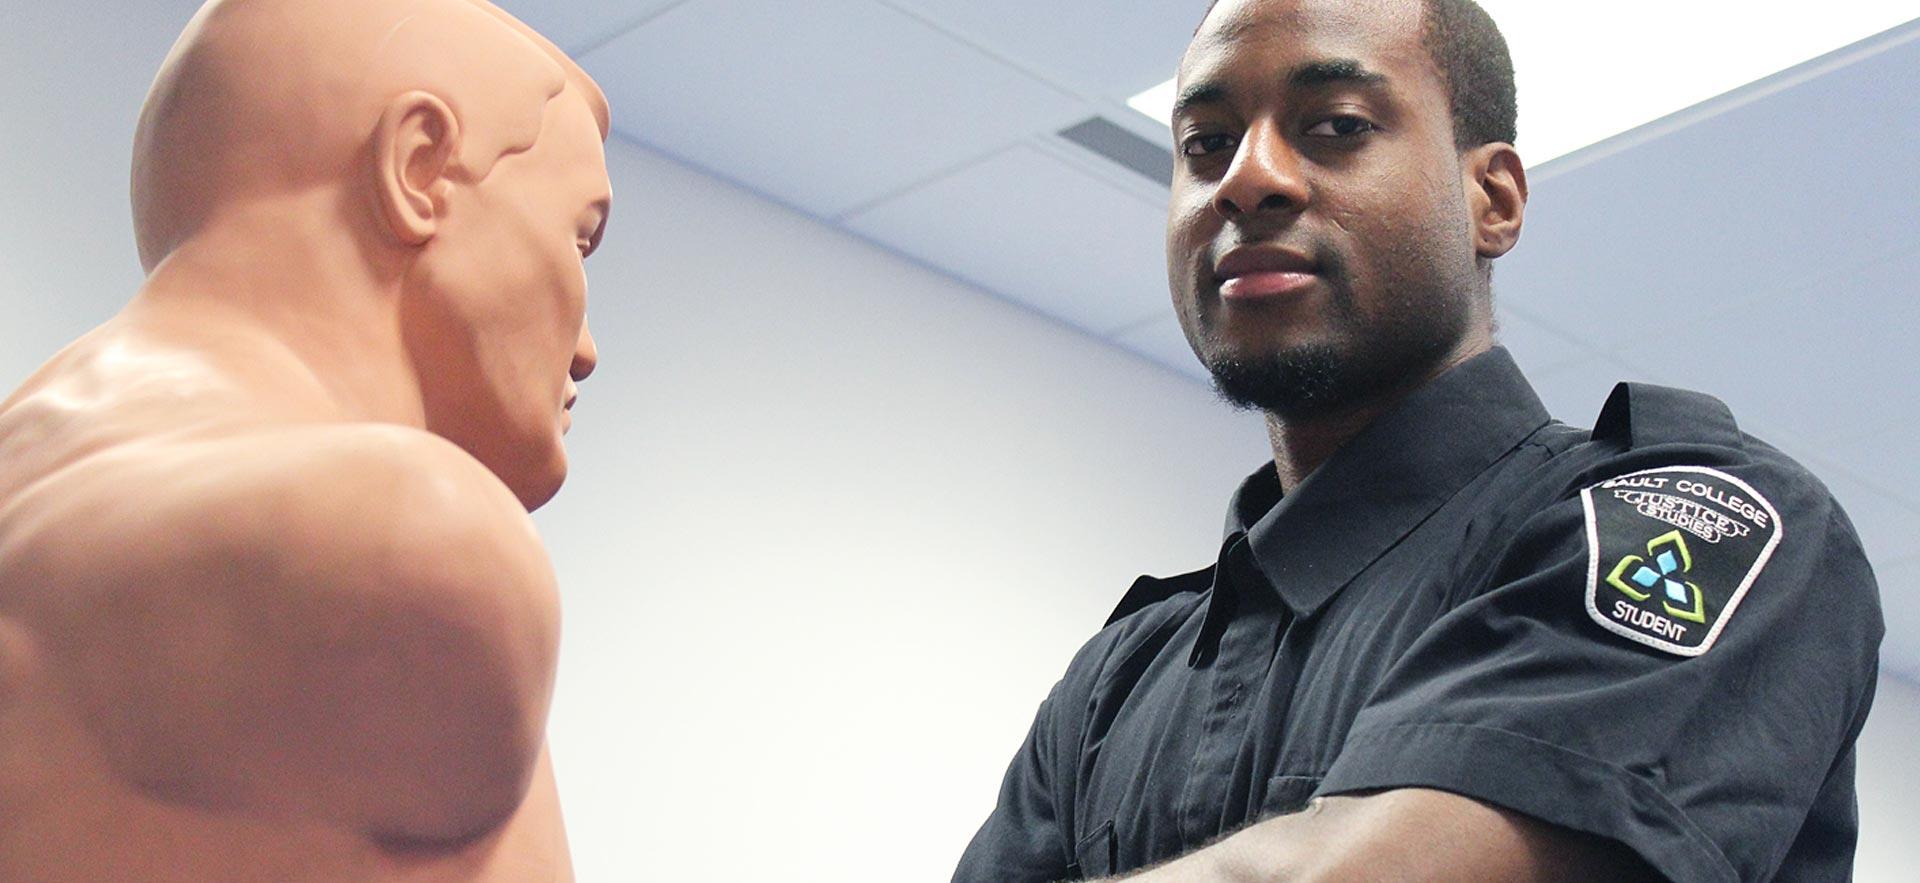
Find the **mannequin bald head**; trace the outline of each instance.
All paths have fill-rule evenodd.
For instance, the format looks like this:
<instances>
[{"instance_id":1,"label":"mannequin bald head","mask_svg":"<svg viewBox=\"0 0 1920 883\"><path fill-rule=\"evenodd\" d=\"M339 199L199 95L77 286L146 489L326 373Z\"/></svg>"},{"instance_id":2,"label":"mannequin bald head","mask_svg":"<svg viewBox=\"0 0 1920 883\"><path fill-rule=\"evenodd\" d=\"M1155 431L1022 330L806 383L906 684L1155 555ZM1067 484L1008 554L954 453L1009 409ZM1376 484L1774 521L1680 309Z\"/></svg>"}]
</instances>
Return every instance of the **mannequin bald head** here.
<instances>
[{"instance_id":1,"label":"mannequin bald head","mask_svg":"<svg viewBox=\"0 0 1920 883\"><path fill-rule=\"evenodd\" d=\"M585 322L586 283L581 261L597 242L612 203L603 145L609 129L606 101L591 79L550 42L483 0L211 0L193 19L157 75L137 128L132 185L136 235L147 278L140 301L186 311L225 310L294 352L348 418L415 425L454 442L491 469L532 509L552 495L566 472L562 441L577 383L592 370L596 356Z\"/></svg>"},{"instance_id":2,"label":"mannequin bald head","mask_svg":"<svg viewBox=\"0 0 1920 883\"><path fill-rule=\"evenodd\" d=\"M540 134L546 106L570 86L582 92L605 137L608 127L605 99L584 72L546 39L483 0L212 0L202 8L177 42L153 83L136 131L132 187L135 227L142 264L149 272L227 206L250 198L341 182L353 176L395 103L431 96L457 132L443 172L452 180L483 180L500 157L529 149Z\"/></svg>"}]
</instances>

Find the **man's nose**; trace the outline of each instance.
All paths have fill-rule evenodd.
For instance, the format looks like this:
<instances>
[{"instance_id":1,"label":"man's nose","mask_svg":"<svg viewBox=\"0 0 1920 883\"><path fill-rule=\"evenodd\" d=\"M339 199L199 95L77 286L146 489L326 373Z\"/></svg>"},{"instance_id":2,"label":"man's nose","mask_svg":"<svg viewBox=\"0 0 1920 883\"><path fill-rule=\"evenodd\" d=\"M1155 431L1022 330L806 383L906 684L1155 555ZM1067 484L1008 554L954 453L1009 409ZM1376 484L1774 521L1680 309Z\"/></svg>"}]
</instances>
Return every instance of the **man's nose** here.
<instances>
[{"instance_id":1,"label":"man's nose","mask_svg":"<svg viewBox=\"0 0 1920 883\"><path fill-rule=\"evenodd\" d=\"M1229 220L1243 220L1249 214L1273 211L1297 212L1309 202L1311 192L1302 173L1302 160L1294 146L1271 119L1250 125L1237 146L1234 158L1218 187L1214 201L1214 210Z\"/></svg>"},{"instance_id":2,"label":"man's nose","mask_svg":"<svg viewBox=\"0 0 1920 883\"><path fill-rule=\"evenodd\" d=\"M597 365L597 349L589 329L584 322L570 367L570 377L577 382L586 379L594 370Z\"/></svg>"}]
</instances>

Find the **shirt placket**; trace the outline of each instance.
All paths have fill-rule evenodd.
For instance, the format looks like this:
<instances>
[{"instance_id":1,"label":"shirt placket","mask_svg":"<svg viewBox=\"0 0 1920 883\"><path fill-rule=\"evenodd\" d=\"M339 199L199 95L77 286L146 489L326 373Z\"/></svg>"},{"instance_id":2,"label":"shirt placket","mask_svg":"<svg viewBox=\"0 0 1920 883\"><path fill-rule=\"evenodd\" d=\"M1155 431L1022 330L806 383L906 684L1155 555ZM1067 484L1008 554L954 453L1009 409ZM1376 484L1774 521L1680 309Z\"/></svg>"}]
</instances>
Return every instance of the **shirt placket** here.
<instances>
[{"instance_id":1,"label":"shirt placket","mask_svg":"<svg viewBox=\"0 0 1920 883\"><path fill-rule=\"evenodd\" d=\"M1231 545L1222 559L1216 580L1214 603L1224 602L1230 606L1214 652L1195 654L1195 664L1209 669L1200 679L1208 691L1188 776L1178 808L1181 836L1188 849L1208 841L1223 832L1224 814L1234 787L1235 769L1254 709L1254 699L1272 661L1281 608L1252 565L1249 547L1244 539Z\"/></svg>"}]
</instances>

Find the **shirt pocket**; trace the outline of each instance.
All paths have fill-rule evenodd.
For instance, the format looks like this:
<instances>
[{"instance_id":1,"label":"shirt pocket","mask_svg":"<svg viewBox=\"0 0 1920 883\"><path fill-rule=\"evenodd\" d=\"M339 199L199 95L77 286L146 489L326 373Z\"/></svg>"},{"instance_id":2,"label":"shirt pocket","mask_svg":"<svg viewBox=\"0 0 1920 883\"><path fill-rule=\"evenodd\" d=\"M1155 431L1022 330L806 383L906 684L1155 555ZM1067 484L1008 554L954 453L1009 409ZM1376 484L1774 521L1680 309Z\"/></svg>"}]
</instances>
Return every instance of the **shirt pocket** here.
<instances>
[{"instance_id":1,"label":"shirt pocket","mask_svg":"<svg viewBox=\"0 0 1920 883\"><path fill-rule=\"evenodd\" d=\"M1274 776L1268 780L1262 806L1262 816L1284 815L1298 812L1305 808L1323 780L1321 775L1305 775L1284 774Z\"/></svg>"},{"instance_id":2,"label":"shirt pocket","mask_svg":"<svg viewBox=\"0 0 1920 883\"><path fill-rule=\"evenodd\" d=\"M1079 879L1105 877L1113 873L1117 858L1114 837L1114 821L1108 820L1080 839L1076 846L1075 857L1080 875Z\"/></svg>"}]
</instances>

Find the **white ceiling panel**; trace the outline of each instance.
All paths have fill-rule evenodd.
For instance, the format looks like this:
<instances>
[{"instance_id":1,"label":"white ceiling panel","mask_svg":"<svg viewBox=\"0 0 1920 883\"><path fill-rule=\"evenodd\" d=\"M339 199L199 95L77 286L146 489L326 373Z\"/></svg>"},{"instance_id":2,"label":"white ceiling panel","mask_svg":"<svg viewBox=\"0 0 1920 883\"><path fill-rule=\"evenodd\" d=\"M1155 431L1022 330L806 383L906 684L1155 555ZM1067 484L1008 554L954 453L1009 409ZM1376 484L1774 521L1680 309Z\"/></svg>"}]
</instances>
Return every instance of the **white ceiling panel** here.
<instances>
[{"instance_id":1,"label":"white ceiling panel","mask_svg":"<svg viewBox=\"0 0 1920 883\"><path fill-rule=\"evenodd\" d=\"M1911 0L1825 0L1816 14L1778 14L1778 10L1695 0L1610 0L1605 4L1503 0L1481 0L1509 41L1520 87L1520 150L1539 162L1643 124L1914 19L1920 11ZM1642 63L1621 63L1624 46L1637 59Z\"/></svg>"},{"instance_id":2,"label":"white ceiling panel","mask_svg":"<svg viewBox=\"0 0 1920 883\"><path fill-rule=\"evenodd\" d=\"M1651 380L1644 372L1609 356L1589 356L1548 368L1537 369L1516 353L1516 358L1551 416L1567 424L1590 429L1614 386L1623 381L1647 382Z\"/></svg>"},{"instance_id":3,"label":"white ceiling panel","mask_svg":"<svg viewBox=\"0 0 1920 883\"><path fill-rule=\"evenodd\" d=\"M1497 341L1511 351L1518 364L1531 373L1549 371L1594 355L1592 351L1573 337L1548 327L1529 317L1513 310L1496 292Z\"/></svg>"},{"instance_id":4,"label":"white ceiling panel","mask_svg":"<svg viewBox=\"0 0 1920 883\"><path fill-rule=\"evenodd\" d=\"M671 8L689 0L563 0L493 0L496 4L536 30L570 54L577 54L645 22Z\"/></svg>"},{"instance_id":5,"label":"white ceiling panel","mask_svg":"<svg viewBox=\"0 0 1920 883\"><path fill-rule=\"evenodd\" d=\"M620 131L678 158L822 217L831 217L993 152L1023 137L1056 129L1084 115L1084 103L897 10L866 0L814 0L803 7L760 0L693 0L587 54L580 60L608 91Z\"/></svg>"},{"instance_id":6,"label":"white ceiling panel","mask_svg":"<svg viewBox=\"0 0 1920 883\"><path fill-rule=\"evenodd\" d=\"M894 6L911 11L988 50L1079 91L1083 96L1120 101L1173 75L1193 31L1207 7L1207 0L1051 0L1039 4L1030 0L880 0Z\"/></svg>"},{"instance_id":7,"label":"white ceiling panel","mask_svg":"<svg viewBox=\"0 0 1920 883\"><path fill-rule=\"evenodd\" d=\"M1652 131L1687 124L1703 102L1736 90L1751 97L1755 84L1789 68L1809 69L1849 63L1852 51L1915 19L1920 10L1909 0L1829 0L1816 16L1729 15L1726 3L1715 0L1618 0L1605 4L1542 3L1538 0L1486 0L1482 4L1498 24L1511 49L1520 94L1518 148L1536 166L1631 130ZM1165 126L1171 114L1175 83L1168 79L1126 100L1139 115ZM1641 58L1659 58L1658 64L1618 64L1623 46Z\"/></svg>"},{"instance_id":8,"label":"white ceiling panel","mask_svg":"<svg viewBox=\"0 0 1920 883\"><path fill-rule=\"evenodd\" d=\"M1158 315L1115 336L1113 342L1126 349L1170 368L1197 381L1211 384L1210 376L1193 352L1169 306Z\"/></svg>"},{"instance_id":9,"label":"white ceiling panel","mask_svg":"<svg viewBox=\"0 0 1920 883\"><path fill-rule=\"evenodd\" d=\"M1622 351L1623 358L1670 384L1709 391L1728 402L1743 423L1784 428L1812 449L1840 444L1881 429L1892 415L1920 415L1920 347L1894 329L1920 328L1920 300L1913 281L1920 278L1920 249L1854 272L1834 276L1788 295L1691 321L1669 319L1656 308L1641 316L1623 315L1614 321L1632 328L1638 341Z\"/></svg>"},{"instance_id":10,"label":"white ceiling panel","mask_svg":"<svg viewBox=\"0 0 1920 883\"><path fill-rule=\"evenodd\" d=\"M1168 308L1164 272L1164 209L1110 185L1030 146L1020 145L847 218L844 224L854 231L1037 310L1103 335Z\"/></svg>"},{"instance_id":11,"label":"white ceiling panel","mask_svg":"<svg viewBox=\"0 0 1920 883\"><path fill-rule=\"evenodd\" d=\"M0 239L11 256L41 250L70 256L71 260L0 267L9 309L5 321L23 327L61 328L77 307L97 321L112 315L135 291L143 277L134 246L128 186L133 133L145 93L174 40L201 4L196 0L159 0L106 7L102 4L9 3L0 33L0 56L6 59L7 88L0 89L0 128L10 163L0 178ZM48 335L46 351L0 354L0 389L8 390L66 339Z\"/></svg>"},{"instance_id":12,"label":"white ceiling panel","mask_svg":"<svg viewBox=\"0 0 1920 883\"><path fill-rule=\"evenodd\" d=\"M1912 122L1920 117L1920 90L1891 85L1911 82L1920 65L1920 39L1911 39L1855 64L1558 175L1549 167L1535 187L1524 241L1501 265L1503 293L1537 319L1603 345L1625 345L1644 336L1649 325L1684 323L1801 288L1912 245L1920 196L1920 144Z\"/></svg>"},{"instance_id":13,"label":"white ceiling panel","mask_svg":"<svg viewBox=\"0 0 1920 883\"><path fill-rule=\"evenodd\" d=\"M1822 454L1853 474L1886 490L1920 513L1920 414L1889 407L1886 412L1894 422L1860 438L1831 446ZM1920 554L1920 514L1916 514L1913 524L1915 552ZM1913 378L1907 384L1914 385L1920 378Z\"/></svg>"},{"instance_id":14,"label":"white ceiling panel","mask_svg":"<svg viewBox=\"0 0 1920 883\"><path fill-rule=\"evenodd\" d=\"M1899 498L1871 480L1877 476L1856 474L1845 460L1836 461L1825 459L1823 455L1801 456L1802 463L1826 484L1856 527L1870 559L1875 562L1888 562L1920 555L1920 509L1910 502ZM1912 634L1920 640L1920 630Z\"/></svg>"}]
</instances>

